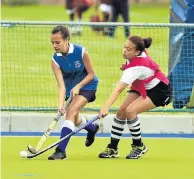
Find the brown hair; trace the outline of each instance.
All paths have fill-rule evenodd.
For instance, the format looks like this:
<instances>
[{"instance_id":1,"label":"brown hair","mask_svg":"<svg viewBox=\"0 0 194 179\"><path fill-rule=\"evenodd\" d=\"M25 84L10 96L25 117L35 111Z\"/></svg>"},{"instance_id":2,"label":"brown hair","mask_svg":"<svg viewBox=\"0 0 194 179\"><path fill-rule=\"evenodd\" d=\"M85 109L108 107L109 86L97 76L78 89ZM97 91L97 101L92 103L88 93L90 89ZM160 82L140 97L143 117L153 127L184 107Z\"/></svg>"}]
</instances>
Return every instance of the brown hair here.
<instances>
[{"instance_id":1,"label":"brown hair","mask_svg":"<svg viewBox=\"0 0 194 179\"><path fill-rule=\"evenodd\" d=\"M140 53L140 54L146 49L144 48L149 48L152 42L152 38L148 37L149 38L142 38L138 36L131 36L127 39L129 40L134 44L135 44L137 52L139 49Z\"/></svg>"},{"instance_id":2,"label":"brown hair","mask_svg":"<svg viewBox=\"0 0 194 179\"><path fill-rule=\"evenodd\" d=\"M70 34L68 28L64 26L59 25L55 27L51 32L51 34L55 34L56 33L61 32L61 34L64 40L70 40Z\"/></svg>"}]
</instances>

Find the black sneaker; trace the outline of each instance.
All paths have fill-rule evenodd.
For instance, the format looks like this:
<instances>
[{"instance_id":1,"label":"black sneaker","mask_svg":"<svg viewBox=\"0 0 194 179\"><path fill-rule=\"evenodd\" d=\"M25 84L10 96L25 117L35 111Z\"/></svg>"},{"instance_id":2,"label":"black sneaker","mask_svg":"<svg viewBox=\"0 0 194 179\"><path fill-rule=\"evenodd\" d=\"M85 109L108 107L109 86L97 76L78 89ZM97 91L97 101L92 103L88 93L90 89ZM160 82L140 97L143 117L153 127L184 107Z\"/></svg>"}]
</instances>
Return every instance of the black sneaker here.
<instances>
[{"instance_id":1,"label":"black sneaker","mask_svg":"<svg viewBox=\"0 0 194 179\"><path fill-rule=\"evenodd\" d=\"M132 150L131 151L126 157L126 159L138 159L139 158L148 151L147 147L143 144L142 146L136 146L132 144L131 147L132 145Z\"/></svg>"},{"instance_id":2,"label":"black sneaker","mask_svg":"<svg viewBox=\"0 0 194 179\"><path fill-rule=\"evenodd\" d=\"M118 150L116 150L112 148L107 147L105 150L106 151L101 152L98 157L101 158L119 158Z\"/></svg>"},{"instance_id":3,"label":"black sneaker","mask_svg":"<svg viewBox=\"0 0 194 179\"><path fill-rule=\"evenodd\" d=\"M88 131L87 138L86 136L85 146L88 147L92 145L95 139L95 136L97 132L99 129L99 124L95 123L97 124L93 124L95 125L95 131Z\"/></svg>"},{"instance_id":4,"label":"black sneaker","mask_svg":"<svg viewBox=\"0 0 194 179\"><path fill-rule=\"evenodd\" d=\"M56 149L56 150L52 155L48 157L48 160L63 160L67 159L66 153L59 151L61 150Z\"/></svg>"}]
</instances>

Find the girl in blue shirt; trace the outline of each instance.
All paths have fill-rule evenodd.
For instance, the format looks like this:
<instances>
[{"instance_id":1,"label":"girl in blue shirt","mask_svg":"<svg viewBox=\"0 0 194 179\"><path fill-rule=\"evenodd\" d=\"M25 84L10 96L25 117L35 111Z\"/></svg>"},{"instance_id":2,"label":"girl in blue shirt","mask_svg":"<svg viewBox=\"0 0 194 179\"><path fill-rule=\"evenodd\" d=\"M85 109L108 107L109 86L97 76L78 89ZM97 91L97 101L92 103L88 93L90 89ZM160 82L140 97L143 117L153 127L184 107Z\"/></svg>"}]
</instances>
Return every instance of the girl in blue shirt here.
<instances>
[{"instance_id":1,"label":"girl in blue shirt","mask_svg":"<svg viewBox=\"0 0 194 179\"><path fill-rule=\"evenodd\" d=\"M85 118L80 118L79 115L80 110L88 103L94 101L98 83L98 79L94 72L91 60L87 52L84 47L77 45L69 43L70 38L70 34L68 30L65 26L56 26L51 33L51 42L55 52L52 58L51 64L58 86L58 111L62 114L66 113L66 119L63 124L61 132L61 138L72 132L75 128L81 126L87 122ZM66 148L70 138L69 137L57 146L55 152L47 159L51 160L62 159L62 160L66 159ZM85 128L88 132L85 144L86 146L90 146L94 141L95 135L99 128L99 124L91 124ZM65 112L62 108L64 104L64 99L67 100L71 94L73 99L69 107L68 107Z\"/></svg>"}]
</instances>

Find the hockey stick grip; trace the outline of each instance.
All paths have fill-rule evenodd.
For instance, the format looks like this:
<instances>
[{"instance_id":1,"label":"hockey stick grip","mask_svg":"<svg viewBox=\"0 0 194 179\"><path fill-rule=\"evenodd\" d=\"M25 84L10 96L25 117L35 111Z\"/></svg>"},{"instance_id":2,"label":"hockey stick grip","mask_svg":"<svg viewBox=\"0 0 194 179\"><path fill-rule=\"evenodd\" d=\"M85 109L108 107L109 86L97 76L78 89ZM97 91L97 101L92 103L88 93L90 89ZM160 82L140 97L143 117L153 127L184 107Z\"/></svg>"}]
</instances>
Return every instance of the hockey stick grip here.
<instances>
[{"instance_id":1,"label":"hockey stick grip","mask_svg":"<svg viewBox=\"0 0 194 179\"><path fill-rule=\"evenodd\" d=\"M41 148L45 142L47 138L50 134L52 130L53 130L56 125L58 121L61 117L62 116L60 112L58 112L57 116L56 116L45 132L43 134L35 148L34 150L33 148L34 152L38 152ZM70 96L64 105L63 108L64 109L66 110L69 106L72 100L72 96L70 94ZM29 148L28 150L30 150Z\"/></svg>"}]
</instances>

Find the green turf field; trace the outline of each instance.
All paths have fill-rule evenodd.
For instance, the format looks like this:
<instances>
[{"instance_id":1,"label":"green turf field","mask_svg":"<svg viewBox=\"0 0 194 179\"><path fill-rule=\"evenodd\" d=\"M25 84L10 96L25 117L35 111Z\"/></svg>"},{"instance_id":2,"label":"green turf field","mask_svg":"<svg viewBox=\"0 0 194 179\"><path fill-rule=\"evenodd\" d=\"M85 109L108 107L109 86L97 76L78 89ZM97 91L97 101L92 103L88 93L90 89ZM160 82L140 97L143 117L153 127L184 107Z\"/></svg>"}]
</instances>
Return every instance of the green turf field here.
<instances>
[{"instance_id":1,"label":"green turf field","mask_svg":"<svg viewBox=\"0 0 194 179\"><path fill-rule=\"evenodd\" d=\"M41 20L58 21L69 20L64 8L64 6L45 5L23 6L8 6L2 5L2 14L1 19L4 20ZM163 3L161 4L155 3L149 4L145 4L139 3L141 4L132 4L130 7L130 14L131 22L147 22L164 23L168 23L169 21L169 15L170 3L168 4ZM93 13L95 8L91 8L83 14L83 19L84 21L88 21L90 17ZM122 21L121 17L119 21Z\"/></svg>"},{"instance_id":2,"label":"green turf field","mask_svg":"<svg viewBox=\"0 0 194 179\"><path fill-rule=\"evenodd\" d=\"M57 101L57 89L55 80L50 67L50 61L53 51L50 42L50 32L53 26L17 26L13 28L9 28L5 27L1 28L2 34L2 106L15 107L56 107ZM87 49L92 59L96 74L99 78L99 86L95 103L88 105L88 107L99 108L108 97L121 75L121 71L119 69L120 64L124 62L122 55L122 49L125 42L123 28L119 26L116 30L115 38L106 37L101 34L97 34L92 31L90 27L84 27L83 32L81 37L75 36L71 36L71 42L84 45ZM64 21L68 19L63 6L18 6L14 7L2 6L2 20L34 20ZM151 36L153 39L153 44L149 50L149 52L153 57L161 66L161 67L167 74L169 44L168 46L168 28L131 27L131 34L139 35L145 37ZM169 22L169 4L164 4L142 5L131 5L131 22ZM84 14L83 21L88 21L94 10L92 8ZM117 107L125 94L124 94L113 107Z\"/></svg>"},{"instance_id":3,"label":"green turf field","mask_svg":"<svg viewBox=\"0 0 194 179\"><path fill-rule=\"evenodd\" d=\"M29 179L27 178L36 179L120 179L174 179L193 179L194 173L193 167L194 157L194 139L151 139L146 138L144 141L149 150L145 156L137 160L126 160L125 157L128 154L129 150L130 139L122 139L119 146L120 158L118 159L98 159L97 154L102 151L109 142L109 138L97 138L94 144L89 149L84 146L85 137L73 137L68 148L68 159L65 161L48 161L47 157L54 151L50 151L34 159L23 159L19 157L19 152L24 149L28 143L35 144L39 138L25 137L2 137L2 151L1 149L2 163L1 169L2 175L2 179ZM48 143L54 142L58 138L50 138Z\"/></svg>"}]
</instances>

